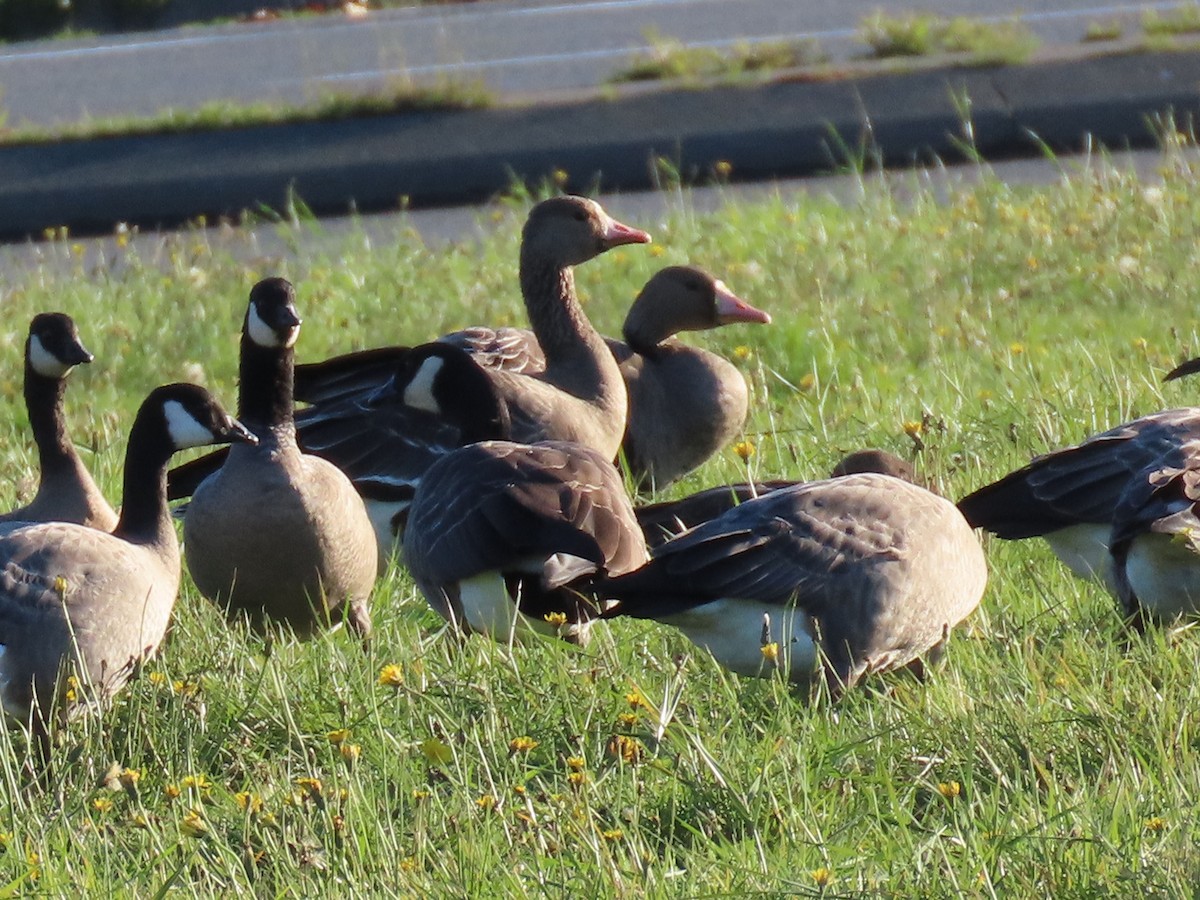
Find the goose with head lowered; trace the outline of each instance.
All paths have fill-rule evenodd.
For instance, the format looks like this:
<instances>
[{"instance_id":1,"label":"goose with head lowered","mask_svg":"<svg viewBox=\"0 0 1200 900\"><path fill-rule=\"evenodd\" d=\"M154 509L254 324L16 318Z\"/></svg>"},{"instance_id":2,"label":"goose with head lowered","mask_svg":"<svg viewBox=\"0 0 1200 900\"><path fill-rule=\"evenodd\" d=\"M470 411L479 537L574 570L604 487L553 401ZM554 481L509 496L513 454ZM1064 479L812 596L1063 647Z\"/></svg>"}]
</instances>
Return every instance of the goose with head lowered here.
<instances>
[{"instance_id":1,"label":"goose with head lowered","mask_svg":"<svg viewBox=\"0 0 1200 900\"><path fill-rule=\"evenodd\" d=\"M67 430L63 404L67 376L75 366L92 362L93 355L83 346L73 319L64 313L40 313L32 319L25 347L24 374L24 397L38 454L40 477L37 493L30 503L0 517L0 522L73 522L110 532L115 525L118 517L97 487L74 447Z\"/></svg>"},{"instance_id":2,"label":"goose with head lowered","mask_svg":"<svg viewBox=\"0 0 1200 900\"><path fill-rule=\"evenodd\" d=\"M255 442L254 436L229 416L205 390L191 384L172 384L153 390L142 404L131 429L125 463L122 511L112 534L73 523L10 525L0 532L0 700L7 715L44 734L56 709L67 711L67 701L106 698L121 688L139 662L153 654L164 636L180 584L180 552L165 494L166 469L170 456L177 450L214 443Z\"/></svg>"},{"instance_id":3,"label":"goose with head lowered","mask_svg":"<svg viewBox=\"0 0 1200 900\"><path fill-rule=\"evenodd\" d=\"M1152 413L1088 438L1079 444L1039 455L1028 464L962 498L957 504L969 523L1008 541L1041 536L1076 577L1099 582L1111 595L1118 596L1109 547L1115 510L1123 494L1157 468L1179 468L1186 462L1183 446L1200 435L1200 406ZM1181 364L1164 378L1169 381L1200 369L1200 361L1195 360Z\"/></svg>"},{"instance_id":4,"label":"goose with head lowered","mask_svg":"<svg viewBox=\"0 0 1200 900\"><path fill-rule=\"evenodd\" d=\"M574 643L586 643L597 610L577 586L600 573L622 574L642 564L648 555L620 474L604 455L576 444L550 441L532 445L490 440L463 447L441 457L425 473L409 508L403 543L405 561L418 586L432 607L459 629L506 642L534 633L559 636Z\"/></svg>"},{"instance_id":5,"label":"goose with head lowered","mask_svg":"<svg viewBox=\"0 0 1200 900\"><path fill-rule=\"evenodd\" d=\"M793 682L806 683L821 669L834 699L869 673L922 664L922 658L939 653L954 626L976 609L988 578L983 552L970 527L951 503L925 489L883 474L855 474L783 488L747 501L655 548L648 564L626 575L600 579L591 586L601 598L614 601L602 615L651 619L676 627L730 671L757 677L778 669Z\"/></svg>"},{"instance_id":6,"label":"goose with head lowered","mask_svg":"<svg viewBox=\"0 0 1200 900\"><path fill-rule=\"evenodd\" d=\"M522 233L519 270L521 289L530 323L545 360L544 368L530 375L491 367L486 372L510 411L513 438L519 441L560 440L580 443L615 459L626 427L628 400L625 384L615 359L588 320L576 295L572 268L620 245L650 242L649 234L617 222L595 202L583 197L565 196L542 201L531 210ZM317 405L375 389L394 371L395 355L405 352L404 348L386 348L299 367L296 398Z\"/></svg>"},{"instance_id":7,"label":"goose with head lowered","mask_svg":"<svg viewBox=\"0 0 1200 900\"><path fill-rule=\"evenodd\" d=\"M232 447L222 467L196 487L184 518L184 551L190 573L200 592L235 616L247 616L252 627L262 633L278 622L303 639L344 620L366 642L372 628L367 602L376 577L377 551L374 533L362 501L345 475L326 460L302 453L296 444L292 392L293 348L301 329L292 284L281 278L268 278L253 286L243 324L239 370L239 417L258 438L257 445Z\"/></svg>"}]
</instances>

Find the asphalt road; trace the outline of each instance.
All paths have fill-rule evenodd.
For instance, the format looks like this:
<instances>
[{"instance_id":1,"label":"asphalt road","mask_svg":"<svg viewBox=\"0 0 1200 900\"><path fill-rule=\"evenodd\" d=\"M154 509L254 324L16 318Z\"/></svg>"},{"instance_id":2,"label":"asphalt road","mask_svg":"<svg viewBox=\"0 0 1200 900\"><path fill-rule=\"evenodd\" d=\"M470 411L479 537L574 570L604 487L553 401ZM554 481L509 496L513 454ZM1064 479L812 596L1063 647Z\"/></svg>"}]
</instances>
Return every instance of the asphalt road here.
<instances>
[{"instance_id":1,"label":"asphalt road","mask_svg":"<svg viewBox=\"0 0 1200 900\"><path fill-rule=\"evenodd\" d=\"M842 58L864 51L854 38L860 19L882 6L892 14L915 8L993 20L1009 18L1013 13L998 14L995 0L927 0L919 3L879 0L486 0L480 3L384 11L356 20L324 17L173 30L124 36L16 44L0 48L0 122L7 114L7 125L62 123L89 117L151 114L169 107L189 108L214 100L307 102L330 90L363 91L401 78L436 84L438 80L479 80L503 94L554 94L596 85L649 46L647 35L655 33L704 47L797 38L815 38L827 53ZM1164 10L1183 5L1177 2L1098 3L1094 0L1028 0L1020 15L1046 41L1076 43L1090 22L1118 19L1134 22L1147 9Z\"/></svg>"}]
</instances>

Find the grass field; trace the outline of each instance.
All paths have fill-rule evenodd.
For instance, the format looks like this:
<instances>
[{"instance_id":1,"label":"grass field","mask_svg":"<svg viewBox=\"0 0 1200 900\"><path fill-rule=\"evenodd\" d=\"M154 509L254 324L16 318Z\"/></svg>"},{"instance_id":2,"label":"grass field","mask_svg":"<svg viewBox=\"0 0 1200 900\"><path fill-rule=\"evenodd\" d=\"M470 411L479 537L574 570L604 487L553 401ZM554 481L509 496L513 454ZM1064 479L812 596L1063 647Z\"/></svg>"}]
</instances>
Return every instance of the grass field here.
<instances>
[{"instance_id":1,"label":"grass field","mask_svg":"<svg viewBox=\"0 0 1200 900\"><path fill-rule=\"evenodd\" d=\"M345 635L270 648L225 623L187 584L166 650L103 716L73 726L56 752L56 788L46 795L21 791L27 749L19 733L0 738L0 895L518 896L1184 896L1199 882L1200 639L1185 627L1128 639L1107 596L1070 578L1041 545L989 543L990 589L927 684L885 678L834 707L775 682L730 677L676 634L649 624L616 622L584 652L555 642L511 649L448 635L400 570L380 582L373 603L378 638L369 658ZM1108 167L1049 188L1015 189L991 180L940 201L916 179L904 198L869 184L855 205L801 197L696 214L684 203L664 220L631 222L654 232L653 247L619 249L577 270L595 322L614 333L635 290L660 265L700 262L776 318L769 328L730 328L701 340L741 361L754 386L748 463L728 450L671 494L750 475L816 477L846 450L872 444L904 454L954 498L1047 450L1138 414L1191 401L1194 386L1158 384L1169 365L1200 348L1196 327L1200 206L1197 171L1175 150L1164 156L1161 182L1146 183ZM99 481L115 496L125 429L142 394L160 381L200 378L232 404L237 334L249 285L264 274L285 274L299 285L301 360L387 341L414 342L472 322L521 323L515 274L520 202L499 209L495 237L430 253L414 236L374 244L360 234L322 255L245 263L212 248L200 233L164 240L156 256L118 248L110 265L84 271L81 251L65 240L50 250L63 264L7 273L0 287L8 321L0 349L0 507L29 495L32 457L20 395L20 347L29 316L46 308L72 312L97 360L72 376L68 415Z\"/></svg>"}]
</instances>

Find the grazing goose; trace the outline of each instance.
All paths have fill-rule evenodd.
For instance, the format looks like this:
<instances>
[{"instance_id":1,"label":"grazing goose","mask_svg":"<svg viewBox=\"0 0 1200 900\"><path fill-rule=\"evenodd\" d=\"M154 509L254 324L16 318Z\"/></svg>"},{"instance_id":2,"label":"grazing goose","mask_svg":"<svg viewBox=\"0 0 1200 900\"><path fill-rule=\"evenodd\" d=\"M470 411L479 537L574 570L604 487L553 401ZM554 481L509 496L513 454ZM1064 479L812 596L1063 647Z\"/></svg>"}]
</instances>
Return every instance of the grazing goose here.
<instances>
[{"instance_id":1,"label":"grazing goose","mask_svg":"<svg viewBox=\"0 0 1200 900\"><path fill-rule=\"evenodd\" d=\"M1180 408L1150 414L1091 437L1079 444L1040 455L1023 467L959 500L958 506L969 523L1009 541L1041 536L1064 564L1080 579L1099 581L1108 592L1117 596L1108 544L1116 505L1131 481L1154 466L1178 467L1185 461L1180 448L1187 441L1200 435L1200 408ZM1169 375L1168 380L1180 375L1187 364Z\"/></svg>"},{"instance_id":2,"label":"grazing goose","mask_svg":"<svg viewBox=\"0 0 1200 900\"><path fill-rule=\"evenodd\" d=\"M295 441L292 388L293 348L302 322L295 310L293 285L281 278L267 278L253 287L244 321L239 366L239 417L259 438L258 445L232 447L223 466L196 488L184 519L184 550L190 573L201 593L233 614L245 613L256 630L265 631L271 622L284 623L300 638L310 637L321 628L346 620L365 642L371 627L367 601L375 579L378 554L373 529L361 500L344 474L325 460L301 453Z\"/></svg>"},{"instance_id":3,"label":"grazing goose","mask_svg":"<svg viewBox=\"0 0 1200 900\"><path fill-rule=\"evenodd\" d=\"M603 454L575 444L552 442L528 445L488 440L445 454L427 470L415 494L404 533L404 557L416 583L432 607L459 628L506 642L531 632L560 636L572 642L585 643L596 610L576 589L576 584L598 573L620 574L637 568L648 556L619 473Z\"/></svg>"},{"instance_id":4,"label":"grazing goose","mask_svg":"<svg viewBox=\"0 0 1200 900\"><path fill-rule=\"evenodd\" d=\"M24 391L26 406L39 457L40 480L37 493L30 504L0 516L0 522L72 522L110 532L117 523L117 516L96 486L69 437L63 410L66 376L77 365L92 362L93 356L81 342L74 320L62 313L43 313L33 317L25 346Z\"/></svg>"},{"instance_id":5,"label":"grazing goose","mask_svg":"<svg viewBox=\"0 0 1200 900\"><path fill-rule=\"evenodd\" d=\"M302 451L329 460L349 477L362 498L375 531L381 572L385 569L400 539L408 505L422 473L440 456L460 446L488 439L508 439L510 426L507 408L492 382L466 351L438 341L408 349L392 358L392 374L374 391L346 395L295 414L296 440ZM171 500L192 495L200 483L222 466L229 451L222 449L174 468L169 475L168 495Z\"/></svg>"},{"instance_id":6,"label":"grazing goose","mask_svg":"<svg viewBox=\"0 0 1200 900\"><path fill-rule=\"evenodd\" d=\"M76 699L105 698L120 689L138 663L154 653L165 633L181 579L179 547L165 497L166 466L174 451L211 443L256 440L242 425L228 416L206 391L193 385L177 384L156 388L143 403L131 428L125 463L123 503L120 519L111 534L74 523L47 523L14 526L0 535L0 702L9 716L28 725L44 738L53 711L69 698L67 677L77 679Z\"/></svg>"},{"instance_id":7,"label":"grazing goose","mask_svg":"<svg viewBox=\"0 0 1200 900\"><path fill-rule=\"evenodd\" d=\"M1115 509L1109 543L1112 560L1115 591L1124 613L1134 628L1143 630L1149 620L1166 621L1200 612L1200 439L1181 444L1177 454L1182 460L1179 465L1155 466L1131 480Z\"/></svg>"},{"instance_id":8,"label":"grazing goose","mask_svg":"<svg viewBox=\"0 0 1200 900\"><path fill-rule=\"evenodd\" d=\"M591 447L615 459L625 428L628 409L627 391L617 364L584 313L575 294L573 267L619 245L650 242L648 234L615 221L595 201L568 195L543 201L532 209L523 230L520 254L520 282L528 317L546 361L543 371L529 375L497 369L486 370L510 412L514 439L522 441L565 440ZM318 405L377 387L381 364L385 374L402 348L384 349L336 358L301 370L297 399ZM365 359L365 370L356 366Z\"/></svg>"},{"instance_id":9,"label":"grazing goose","mask_svg":"<svg viewBox=\"0 0 1200 900\"><path fill-rule=\"evenodd\" d=\"M795 480L782 479L750 483L737 483L710 488L680 499L659 502L635 507L635 512L649 547L654 548L686 530L716 517L748 500L803 483ZM853 452L845 456L832 470L831 477L870 472L889 475L925 487L918 479L911 464L886 451L870 449Z\"/></svg>"},{"instance_id":10,"label":"grazing goose","mask_svg":"<svg viewBox=\"0 0 1200 900\"><path fill-rule=\"evenodd\" d=\"M987 578L984 555L973 533L953 504L924 489L886 475L857 474L784 488L748 501L654 549L650 563L628 575L603 579L594 586L599 596L616 600L603 615L654 619L677 628L729 670L746 675L762 675L778 665L792 681L807 682L822 661L830 693L836 697L866 674L916 664L922 656L940 650L952 628L978 606Z\"/></svg>"}]
</instances>

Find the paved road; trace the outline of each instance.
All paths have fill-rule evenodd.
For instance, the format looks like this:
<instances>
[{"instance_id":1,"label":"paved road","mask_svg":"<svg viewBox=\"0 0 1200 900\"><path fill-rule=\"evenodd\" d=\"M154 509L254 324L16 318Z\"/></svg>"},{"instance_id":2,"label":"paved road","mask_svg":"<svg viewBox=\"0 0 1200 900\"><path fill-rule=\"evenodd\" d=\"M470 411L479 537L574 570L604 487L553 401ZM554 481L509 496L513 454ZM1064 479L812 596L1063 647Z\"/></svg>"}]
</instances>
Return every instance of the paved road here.
<instances>
[{"instance_id":1,"label":"paved road","mask_svg":"<svg viewBox=\"0 0 1200 900\"><path fill-rule=\"evenodd\" d=\"M331 90L366 90L394 80L476 79L505 94L545 94L593 86L648 47L647 34L654 32L703 46L726 47L736 43L810 37L836 58L863 51L854 39L857 22L881 5L894 14L909 8L935 9L946 16L966 15L995 20L997 3L990 0L724 0L488 0L480 3L375 12L363 20L303 18L267 23L184 29L119 37L29 43L0 47L0 120L7 113L7 124L68 122L81 118L153 113L168 107L194 107L211 100L304 102ZM1021 17L1048 41L1075 43L1091 21L1118 19L1136 22L1142 11L1180 6L1177 1L1108 3L1086 0L1027 0Z\"/></svg>"}]
</instances>

